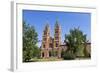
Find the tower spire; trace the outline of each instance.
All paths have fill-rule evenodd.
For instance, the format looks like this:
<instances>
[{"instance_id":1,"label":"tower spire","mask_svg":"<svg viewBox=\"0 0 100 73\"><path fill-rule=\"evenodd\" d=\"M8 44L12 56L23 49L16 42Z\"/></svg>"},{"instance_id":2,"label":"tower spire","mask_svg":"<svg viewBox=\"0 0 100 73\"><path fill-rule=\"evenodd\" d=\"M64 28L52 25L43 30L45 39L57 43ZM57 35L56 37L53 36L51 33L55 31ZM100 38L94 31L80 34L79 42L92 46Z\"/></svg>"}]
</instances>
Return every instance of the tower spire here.
<instances>
[{"instance_id":1,"label":"tower spire","mask_svg":"<svg viewBox=\"0 0 100 73\"><path fill-rule=\"evenodd\" d=\"M55 28L56 30L56 28L60 29L59 21L58 20L58 16L56 19Z\"/></svg>"},{"instance_id":2,"label":"tower spire","mask_svg":"<svg viewBox=\"0 0 100 73\"><path fill-rule=\"evenodd\" d=\"M58 17L56 17L56 25L58 25Z\"/></svg>"}]
</instances>

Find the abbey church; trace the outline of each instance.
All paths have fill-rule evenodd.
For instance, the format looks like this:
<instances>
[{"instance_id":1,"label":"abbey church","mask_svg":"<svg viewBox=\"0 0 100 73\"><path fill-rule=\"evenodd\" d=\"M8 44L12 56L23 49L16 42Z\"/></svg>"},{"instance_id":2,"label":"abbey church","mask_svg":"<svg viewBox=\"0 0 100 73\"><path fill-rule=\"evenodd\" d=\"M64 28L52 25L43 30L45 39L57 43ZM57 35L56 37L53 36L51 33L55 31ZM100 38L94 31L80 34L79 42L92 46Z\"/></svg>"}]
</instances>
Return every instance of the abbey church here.
<instances>
[{"instance_id":1,"label":"abbey church","mask_svg":"<svg viewBox=\"0 0 100 73\"><path fill-rule=\"evenodd\" d=\"M54 38L50 36L50 32L52 32L52 31L50 31L50 27L49 27L49 24L46 25L44 31L43 31L43 35L42 38L44 38L42 39L42 45L41 45L41 49L43 50L41 51L41 57L43 57L43 58L47 58L52 56L60 58L61 57L61 51L62 51L62 48L61 48L61 28L57 20L55 24L55 27L54 27ZM53 52L54 52L54 53ZM53 54L52 54L53 53Z\"/></svg>"},{"instance_id":2,"label":"abbey church","mask_svg":"<svg viewBox=\"0 0 100 73\"><path fill-rule=\"evenodd\" d=\"M64 51L68 50L68 45L63 43L62 45L61 40L61 27L58 22L57 20L54 27L54 35L55 36L51 37L50 32L52 32L52 30L50 30L50 28L49 24L46 24L45 29L44 27L42 38L41 51L41 58L45 58L54 57L61 58L62 51ZM87 52L91 54L91 43L87 43L86 50Z\"/></svg>"}]
</instances>

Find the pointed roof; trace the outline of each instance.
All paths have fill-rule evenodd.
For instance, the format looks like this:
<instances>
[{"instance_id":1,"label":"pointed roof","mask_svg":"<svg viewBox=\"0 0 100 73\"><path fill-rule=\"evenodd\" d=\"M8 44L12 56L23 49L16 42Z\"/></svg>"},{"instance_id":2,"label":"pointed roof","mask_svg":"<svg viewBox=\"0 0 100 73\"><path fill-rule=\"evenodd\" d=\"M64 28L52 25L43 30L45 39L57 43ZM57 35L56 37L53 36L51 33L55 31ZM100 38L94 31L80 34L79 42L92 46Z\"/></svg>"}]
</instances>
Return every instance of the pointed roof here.
<instances>
[{"instance_id":1,"label":"pointed roof","mask_svg":"<svg viewBox=\"0 0 100 73\"><path fill-rule=\"evenodd\" d=\"M56 19L55 28L60 28L59 24L58 19Z\"/></svg>"},{"instance_id":2,"label":"pointed roof","mask_svg":"<svg viewBox=\"0 0 100 73\"><path fill-rule=\"evenodd\" d=\"M46 30L50 29L49 28L49 24L48 20L46 20L45 29Z\"/></svg>"},{"instance_id":3,"label":"pointed roof","mask_svg":"<svg viewBox=\"0 0 100 73\"><path fill-rule=\"evenodd\" d=\"M49 29L49 24L46 24L45 28L46 30Z\"/></svg>"}]
</instances>

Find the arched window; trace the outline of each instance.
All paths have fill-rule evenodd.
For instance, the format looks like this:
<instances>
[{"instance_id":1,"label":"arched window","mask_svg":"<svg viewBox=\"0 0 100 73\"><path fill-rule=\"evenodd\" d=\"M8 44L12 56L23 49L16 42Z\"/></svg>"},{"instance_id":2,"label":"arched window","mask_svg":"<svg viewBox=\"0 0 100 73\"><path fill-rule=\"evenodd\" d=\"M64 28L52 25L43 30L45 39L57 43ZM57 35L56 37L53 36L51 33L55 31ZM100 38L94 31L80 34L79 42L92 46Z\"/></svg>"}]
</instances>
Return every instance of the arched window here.
<instances>
[{"instance_id":1,"label":"arched window","mask_svg":"<svg viewBox=\"0 0 100 73\"><path fill-rule=\"evenodd\" d=\"M51 49L53 47L52 43L50 43L49 46Z\"/></svg>"},{"instance_id":2,"label":"arched window","mask_svg":"<svg viewBox=\"0 0 100 73\"><path fill-rule=\"evenodd\" d=\"M58 43L56 43L56 47L58 47Z\"/></svg>"},{"instance_id":3,"label":"arched window","mask_svg":"<svg viewBox=\"0 0 100 73\"><path fill-rule=\"evenodd\" d=\"M44 51L42 54L42 57L44 57Z\"/></svg>"},{"instance_id":4,"label":"arched window","mask_svg":"<svg viewBox=\"0 0 100 73\"><path fill-rule=\"evenodd\" d=\"M43 48L45 48L45 45L43 45Z\"/></svg>"}]
</instances>

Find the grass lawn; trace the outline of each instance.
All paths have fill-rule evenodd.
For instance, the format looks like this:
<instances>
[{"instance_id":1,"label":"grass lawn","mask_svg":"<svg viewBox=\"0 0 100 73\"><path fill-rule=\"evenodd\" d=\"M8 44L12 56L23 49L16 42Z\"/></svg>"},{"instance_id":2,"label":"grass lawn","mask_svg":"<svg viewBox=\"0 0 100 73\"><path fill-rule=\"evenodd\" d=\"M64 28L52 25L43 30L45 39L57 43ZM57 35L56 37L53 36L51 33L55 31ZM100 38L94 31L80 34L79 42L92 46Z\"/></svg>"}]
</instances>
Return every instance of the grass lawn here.
<instances>
[{"instance_id":1,"label":"grass lawn","mask_svg":"<svg viewBox=\"0 0 100 73\"><path fill-rule=\"evenodd\" d=\"M40 59L36 58L32 58L31 61L33 62L37 62L50 61L60 61L64 59L61 58L52 57L48 58L42 58Z\"/></svg>"},{"instance_id":2,"label":"grass lawn","mask_svg":"<svg viewBox=\"0 0 100 73\"><path fill-rule=\"evenodd\" d=\"M40 62L53 61L61 61L65 59L55 57L51 57L49 58L33 58L28 62ZM87 58L81 57L83 58L76 58L73 60L88 60L92 58Z\"/></svg>"}]
</instances>

